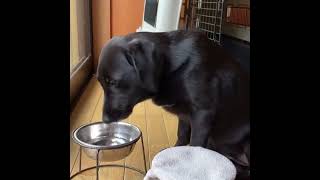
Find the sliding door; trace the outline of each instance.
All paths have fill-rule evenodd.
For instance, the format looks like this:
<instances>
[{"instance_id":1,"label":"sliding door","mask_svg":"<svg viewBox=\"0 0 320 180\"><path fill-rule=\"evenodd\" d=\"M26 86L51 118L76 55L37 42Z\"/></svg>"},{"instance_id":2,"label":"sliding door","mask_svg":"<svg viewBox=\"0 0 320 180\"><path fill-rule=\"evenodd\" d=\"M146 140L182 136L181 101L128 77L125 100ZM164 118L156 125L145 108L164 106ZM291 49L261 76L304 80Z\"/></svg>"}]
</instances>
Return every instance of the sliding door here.
<instances>
[{"instance_id":1,"label":"sliding door","mask_svg":"<svg viewBox=\"0 0 320 180\"><path fill-rule=\"evenodd\" d=\"M79 93L90 77L92 72L92 64L93 64L92 56L91 23L91 0L70 0L70 102L72 102Z\"/></svg>"}]
</instances>

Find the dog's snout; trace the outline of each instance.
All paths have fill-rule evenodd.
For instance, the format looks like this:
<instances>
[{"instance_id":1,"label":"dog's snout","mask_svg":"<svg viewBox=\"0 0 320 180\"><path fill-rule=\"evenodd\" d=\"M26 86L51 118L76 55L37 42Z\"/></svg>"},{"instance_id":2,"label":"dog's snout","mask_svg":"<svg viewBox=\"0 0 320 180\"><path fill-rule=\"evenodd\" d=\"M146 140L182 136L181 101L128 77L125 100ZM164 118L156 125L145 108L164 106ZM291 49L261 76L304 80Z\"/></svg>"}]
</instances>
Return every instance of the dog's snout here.
<instances>
[{"instance_id":1,"label":"dog's snout","mask_svg":"<svg viewBox=\"0 0 320 180\"><path fill-rule=\"evenodd\" d=\"M126 118L131 114L133 108L134 107L130 105L126 105L118 103L117 103L118 101L113 100L113 102L110 98L107 102L105 98L105 101L103 107L103 113L102 120L107 123L109 123L122 120Z\"/></svg>"},{"instance_id":2,"label":"dog's snout","mask_svg":"<svg viewBox=\"0 0 320 180\"><path fill-rule=\"evenodd\" d=\"M132 110L113 110L111 111L107 111L103 113L103 118L102 118L104 122L109 123L122 120L126 118L131 114Z\"/></svg>"},{"instance_id":3,"label":"dog's snout","mask_svg":"<svg viewBox=\"0 0 320 180\"><path fill-rule=\"evenodd\" d=\"M116 110L112 110L110 111L105 111L103 114L103 118L102 118L104 122L109 123L113 122L118 121L126 117L128 113L126 111Z\"/></svg>"},{"instance_id":4,"label":"dog's snout","mask_svg":"<svg viewBox=\"0 0 320 180\"><path fill-rule=\"evenodd\" d=\"M111 122L110 121L110 119L107 115L103 115L103 116L102 120L107 123Z\"/></svg>"}]
</instances>

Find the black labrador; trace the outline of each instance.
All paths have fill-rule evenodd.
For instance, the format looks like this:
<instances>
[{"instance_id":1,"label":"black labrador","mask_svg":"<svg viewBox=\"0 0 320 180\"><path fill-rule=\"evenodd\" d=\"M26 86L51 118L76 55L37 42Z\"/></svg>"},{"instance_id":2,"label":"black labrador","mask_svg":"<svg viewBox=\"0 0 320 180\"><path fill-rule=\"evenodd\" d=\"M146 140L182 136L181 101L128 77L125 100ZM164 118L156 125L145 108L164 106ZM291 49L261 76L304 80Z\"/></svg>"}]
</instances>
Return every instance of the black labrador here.
<instances>
[{"instance_id":1,"label":"black labrador","mask_svg":"<svg viewBox=\"0 0 320 180\"><path fill-rule=\"evenodd\" d=\"M250 132L249 109L249 75L241 69L239 64L226 53L223 48L209 40L204 33L196 31L171 31L173 32L155 33L141 32L113 38L103 47L99 61L97 77L104 90L105 99L103 110L103 121L108 123L120 120L129 116L134 106L145 99L152 98L153 102L169 111L174 113L179 117L177 146L185 145L200 146L217 151L232 160L237 168L238 174L237 179L250 179Z\"/></svg>"}]
</instances>

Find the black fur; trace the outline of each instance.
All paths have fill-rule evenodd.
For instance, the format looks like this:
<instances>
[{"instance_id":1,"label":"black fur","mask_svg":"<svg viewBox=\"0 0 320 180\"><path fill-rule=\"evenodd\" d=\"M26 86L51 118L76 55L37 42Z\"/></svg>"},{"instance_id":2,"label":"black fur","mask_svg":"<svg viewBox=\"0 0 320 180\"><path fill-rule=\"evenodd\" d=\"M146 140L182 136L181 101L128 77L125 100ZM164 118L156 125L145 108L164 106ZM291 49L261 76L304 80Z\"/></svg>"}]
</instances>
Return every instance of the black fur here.
<instances>
[{"instance_id":1,"label":"black fur","mask_svg":"<svg viewBox=\"0 0 320 180\"><path fill-rule=\"evenodd\" d=\"M132 111L134 105L151 97L155 104L162 106L167 110L174 113L179 117L178 138L176 145L185 145L200 146L212 149L223 154L234 162L237 167L238 178L250 179L250 132L249 109L249 75L240 69L240 65L233 59L219 46L210 41L203 33L194 31L175 31L162 33L151 33L143 32L130 34L126 36L113 38L102 50L98 70L98 78L105 92L105 99L103 111L103 121L108 122L117 121L127 117Z\"/></svg>"}]
</instances>

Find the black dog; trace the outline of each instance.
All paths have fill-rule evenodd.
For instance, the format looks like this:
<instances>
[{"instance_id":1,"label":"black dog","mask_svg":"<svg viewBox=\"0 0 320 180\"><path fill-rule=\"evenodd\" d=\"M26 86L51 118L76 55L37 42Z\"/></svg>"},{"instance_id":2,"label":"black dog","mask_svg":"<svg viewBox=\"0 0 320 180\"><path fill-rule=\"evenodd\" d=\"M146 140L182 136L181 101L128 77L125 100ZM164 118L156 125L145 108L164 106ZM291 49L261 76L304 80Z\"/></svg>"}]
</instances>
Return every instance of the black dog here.
<instances>
[{"instance_id":1,"label":"black dog","mask_svg":"<svg viewBox=\"0 0 320 180\"><path fill-rule=\"evenodd\" d=\"M250 178L249 164L250 160L250 132L249 109L249 75L242 71L239 64L235 61L219 46L210 41L203 33L194 31L175 31L163 33L151 33L143 32L130 34L122 37L115 37L102 49L98 70L98 79L104 89L105 97L103 112L103 121L112 122L128 117L136 104L151 97L155 104L162 106L167 110L176 114L179 118L177 146L181 145L202 146L219 152L233 161L237 167L238 178Z\"/></svg>"}]
</instances>

